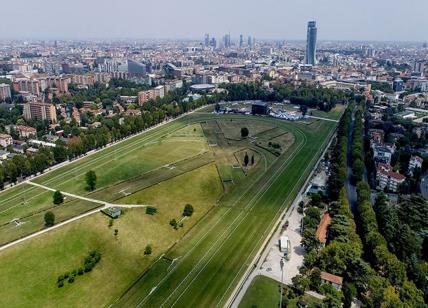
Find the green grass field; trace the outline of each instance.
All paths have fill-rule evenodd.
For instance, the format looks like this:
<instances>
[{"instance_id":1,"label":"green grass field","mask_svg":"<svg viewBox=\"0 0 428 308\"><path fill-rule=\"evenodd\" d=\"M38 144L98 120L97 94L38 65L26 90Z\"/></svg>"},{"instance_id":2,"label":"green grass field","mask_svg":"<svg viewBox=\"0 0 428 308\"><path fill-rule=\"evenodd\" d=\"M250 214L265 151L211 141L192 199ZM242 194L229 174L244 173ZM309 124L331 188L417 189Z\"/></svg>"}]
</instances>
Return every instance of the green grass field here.
<instances>
[{"instance_id":1,"label":"green grass field","mask_svg":"<svg viewBox=\"0 0 428 308\"><path fill-rule=\"evenodd\" d=\"M312 114L314 116L326 118L336 120L340 119L341 116L345 109L345 106L343 105L337 105L337 106L330 111L331 112L326 112L318 110L313 110L311 109L310 111Z\"/></svg>"},{"instance_id":2,"label":"green grass field","mask_svg":"<svg viewBox=\"0 0 428 308\"><path fill-rule=\"evenodd\" d=\"M156 284L151 286L141 281L135 285L141 292L131 289L116 305L122 307L143 306L156 307L160 306L177 307L202 306L221 306L226 302L234 287L245 270L270 229L283 210L288 207L306 178L327 141L327 137L335 126L333 122L321 122L317 131L310 129L309 125L276 121L275 124L295 134L295 142L270 168L266 173L260 174L258 179L237 188L222 200L220 207L213 210L210 216L204 218L197 226L201 231L195 233L191 240L178 243L166 256L170 259L179 258L168 272L160 272L164 277ZM268 122L272 119L260 118L256 120ZM158 271L155 266L151 271ZM149 294L146 290L153 290Z\"/></svg>"},{"instance_id":3,"label":"green grass field","mask_svg":"<svg viewBox=\"0 0 428 308\"><path fill-rule=\"evenodd\" d=\"M115 221L112 227L108 227L108 218L102 214L97 214L68 225L0 253L0 284L4 287L0 288L0 306L16 306L21 307L48 306L52 307L65 306L95 307L107 305L120 295L151 263L185 234L211 207L215 206L222 193L221 185L214 165L210 164L147 189L136 195L127 197L123 202L135 202L132 197L157 206L158 213L152 216L146 214L144 209L127 210L123 216ZM102 254L102 260L92 272L79 278L72 284L67 284L62 288L56 287L56 280L59 275L81 265L81 261L88 252L97 248ZM195 209L194 215L184 221L183 227L175 230L168 224L171 218L180 219L185 203L191 203ZM143 253L144 248L149 243L153 248L153 256L146 257ZM117 240L113 233L115 228L119 230ZM178 193L184 189L188 194Z\"/></svg>"},{"instance_id":4,"label":"green grass field","mask_svg":"<svg viewBox=\"0 0 428 308\"><path fill-rule=\"evenodd\" d=\"M281 295L280 290L281 284L274 280L270 278L263 276L256 276L251 283L240 304L239 303L239 308L254 308L275 307L279 307L280 303L280 297ZM301 298L306 302L309 308L314 307L319 307L322 305L322 301L309 295L306 294L301 297L289 298L286 304L286 307L293 308L298 308L297 304Z\"/></svg>"},{"instance_id":5,"label":"green grass field","mask_svg":"<svg viewBox=\"0 0 428 308\"><path fill-rule=\"evenodd\" d=\"M274 280L263 276L256 276L250 285L247 291L240 304L239 303L239 308L250 308L279 307L280 297L280 284Z\"/></svg>"},{"instance_id":6,"label":"green grass field","mask_svg":"<svg viewBox=\"0 0 428 308\"><path fill-rule=\"evenodd\" d=\"M131 204L150 204L159 209L155 216L146 215L144 209L129 210L109 228L107 217L101 214L90 216L1 252L0 257L0 283L8 286L0 290L0 306L106 306L112 304L122 307L145 306L215 306L224 304L279 215L292 201L309 173L335 127L333 122L311 120L301 124L259 117L229 116L217 116L201 113L195 113L146 133L129 139L37 179L38 183L98 199ZM51 194L29 185L23 185L0 194L2 200L15 200L0 204L8 213L5 223L10 217L32 215L44 208L39 203L51 202ZM225 139L226 135L239 132L242 124L257 132L263 141L263 132L276 128L279 135L293 136L282 156L278 157L256 146L250 139L239 140ZM58 275L79 265L83 257L92 249L99 249L103 255L102 262L89 274L78 278L74 284L58 289L55 282ZM90 194L84 190L81 177L89 169L95 170L100 178L98 190ZM173 218L181 222L181 213L186 203L191 203L195 209L194 215L183 220L183 227L175 231L168 223ZM241 168L242 151L254 152L257 163L245 174ZM78 205L57 216L71 217L85 211L85 204ZM153 254L149 257L142 255L146 244L153 245ZM30 194L27 200L28 206L18 205L23 195ZM116 227L119 231L117 240L112 233ZM225 182L226 176L233 180Z\"/></svg>"}]
</instances>

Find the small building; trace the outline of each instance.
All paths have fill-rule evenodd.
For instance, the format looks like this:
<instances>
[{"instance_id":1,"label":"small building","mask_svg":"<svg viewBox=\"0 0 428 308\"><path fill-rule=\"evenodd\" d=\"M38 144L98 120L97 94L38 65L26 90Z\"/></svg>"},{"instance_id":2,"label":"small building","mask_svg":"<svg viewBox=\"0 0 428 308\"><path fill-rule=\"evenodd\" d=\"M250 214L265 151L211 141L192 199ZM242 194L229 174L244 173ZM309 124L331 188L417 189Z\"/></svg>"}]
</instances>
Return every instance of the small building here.
<instances>
[{"instance_id":1,"label":"small building","mask_svg":"<svg viewBox=\"0 0 428 308\"><path fill-rule=\"evenodd\" d=\"M0 160L7 160L10 153L7 151L0 150Z\"/></svg>"},{"instance_id":2,"label":"small building","mask_svg":"<svg viewBox=\"0 0 428 308\"><path fill-rule=\"evenodd\" d=\"M325 246L327 242L328 236L328 228L331 223L332 219L329 213L325 213L322 218L319 225L318 226L316 232L316 236L322 245Z\"/></svg>"},{"instance_id":3,"label":"small building","mask_svg":"<svg viewBox=\"0 0 428 308\"><path fill-rule=\"evenodd\" d=\"M321 272L320 277L321 275L321 282L324 284L329 284L333 286L336 290L341 290L343 282L343 278L339 276L331 274L327 272Z\"/></svg>"},{"instance_id":4,"label":"small building","mask_svg":"<svg viewBox=\"0 0 428 308\"><path fill-rule=\"evenodd\" d=\"M252 114L255 115L267 115L268 113L268 103L260 101L259 101L252 103Z\"/></svg>"},{"instance_id":5,"label":"small building","mask_svg":"<svg viewBox=\"0 0 428 308\"><path fill-rule=\"evenodd\" d=\"M11 136L7 134L0 134L0 146L5 148L12 144L13 140Z\"/></svg>"},{"instance_id":6,"label":"small building","mask_svg":"<svg viewBox=\"0 0 428 308\"><path fill-rule=\"evenodd\" d=\"M417 156L411 156L409 163L409 174L412 175L416 169L420 169L422 168L423 160L421 157Z\"/></svg>"},{"instance_id":7,"label":"small building","mask_svg":"<svg viewBox=\"0 0 428 308\"><path fill-rule=\"evenodd\" d=\"M103 213L113 219L119 218L122 213L121 209L117 207L109 207L107 208L102 210L102 214Z\"/></svg>"}]
</instances>

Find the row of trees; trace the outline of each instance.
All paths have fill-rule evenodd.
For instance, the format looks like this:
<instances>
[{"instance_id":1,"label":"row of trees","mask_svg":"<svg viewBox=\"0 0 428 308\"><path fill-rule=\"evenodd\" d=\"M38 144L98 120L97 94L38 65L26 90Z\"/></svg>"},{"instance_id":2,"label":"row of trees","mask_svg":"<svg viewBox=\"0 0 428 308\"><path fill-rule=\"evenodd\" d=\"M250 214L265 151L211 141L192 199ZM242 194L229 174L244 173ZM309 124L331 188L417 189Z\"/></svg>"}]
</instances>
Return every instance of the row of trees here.
<instances>
[{"instance_id":1,"label":"row of trees","mask_svg":"<svg viewBox=\"0 0 428 308\"><path fill-rule=\"evenodd\" d=\"M349 133L350 127L352 120L352 108L348 107L346 110L339 123L337 131L336 143L335 143L332 151L330 156L331 168L331 174L328 181L328 185L327 189L330 200L337 200L340 192L346 180L347 174L347 151L349 139Z\"/></svg>"},{"instance_id":2,"label":"row of trees","mask_svg":"<svg viewBox=\"0 0 428 308\"><path fill-rule=\"evenodd\" d=\"M353 179L354 183L362 181L364 173L365 168L364 159L364 150L363 135L364 131L363 124L363 114L361 110L357 110L355 114L354 128L353 131L351 151L352 163Z\"/></svg>"},{"instance_id":3,"label":"row of trees","mask_svg":"<svg viewBox=\"0 0 428 308\"><path fill-rule=\"evenodd\" d=\"M370 203L370 189L359 184L358 195L358 201L359 205L357 214L358 230L362 236L362 241L357 231L357 225L352 214L344 185L346 177L346 152L350 127L351 113L351 107L341 120L339 126L338 140L332 150L332 164L342 165L343 171L341 179L334 171L330 180L327 199L331 201L328 207L329 214L332 218L328 231L328 238L325 248L321 248L319 241L315 235L315 231L320 221L321 212L316 208L306 209L303 221L304 230L302 244L306 250L304 265L301 269L301 274L293 279L294 288L302 292L308 289L312 289L327 295L326 301L329 307L340 307L342 302L345 307L350 307L354 298L359 298L366 307L425 307L423 295L413 282L408 280L403 264L386 247L386 243L378 239L380 235L377 231L376 218ZM342 292L336 292L321 284L320 271L326 271L344 278ZM322 203L316 197L313 203L322 208ZM417 217L418 210L412 216ZM367 232L368 228L372 228L371 232ZM337 166L331 168L338 170Z\"/></svg>"},{"instance_id":4,"label":"row of trees","mask_svg":"<svg viewBox=\"0 0 428 308\"><path fill-rule=\"evenodd\" d=\"M291 83L281 83L275 84L270 88L264 87L262 83L258 82L254 82L250 83L230 84L224 84L221 86L228 91L227 98L229 100L253 100L276 101L281 102L284 100L290 100L290 103L302 105L312 108L318 108L321 110L328 111L335 107L336 104L347 102L349 99L353 98L353 94L348 94L344 92L331 89L323 88L308 84L299 85L295 85Z\"/></svg>"},{"instance_id":5,"label":"row of trees","mask_svg":"<svg viewBox=\"0 0 428 308\"><path fill-rule=\"evenodd\" d=\"M391 307L404 307L404 305L412 307L425 307L423 292L417 288L413 282L408 280L405 264L398 259L397 256L389 251L387 242L384 237L379 231L379 226L377 222L376 215L370 201L370 195L371 193L369 185L365 182L360 182L357 186L358 203L357 214L358 229L363 241L365 257L376 271L379 276L378 280L383 289L383 293L389 296L385 300Z\"/></svg>"},{"instance_id":6,"label":"row of trees","mask_svg":"<svg viewBox=\"0 0 428 308\"><path fill-rule=\"evenodd\" d=\"M386 241L388 249L397 256L399 260L403 262L406 268L408 278L414 282L418 288L424 292L425 299L428 303L428 235L426 230L428 230L428 203L420 196L412 196L403 200L396 206L391 205L388 201L385 195L382 193L378 195L374 208L379 230Z\"/></svg>"},{"instance_id":7,"label":"row of trees","mask_svg":"<svg viewBox=\"0 0 428 308\"><path fill-rule=\"evenodd\" d=\"M24 155L17 155L11 160L6 161L0 168L0 188L4 188L4 183L16 183L19 177L24 178L34 174L43 173L48 167L61 162L81 156L92 150L101 148L113 141L117 141L131 135L142 131L167 119L172 118L206 104L210 104L216 102L219 98L203 96L200 100L183 103L176 103L176 99L182 101L185 92L181 90L170 93L161 99L153 100L144 104L142 116L121 116L117 115L111 118L107 118L99 116L96 120L100 122L101 126L84 130L78 128L77 123L73 122L67 127L67 135L70 136L68 143L58 139L55 148L40 147L38 153L32 156Z\"/></svg>"}]
</instances>

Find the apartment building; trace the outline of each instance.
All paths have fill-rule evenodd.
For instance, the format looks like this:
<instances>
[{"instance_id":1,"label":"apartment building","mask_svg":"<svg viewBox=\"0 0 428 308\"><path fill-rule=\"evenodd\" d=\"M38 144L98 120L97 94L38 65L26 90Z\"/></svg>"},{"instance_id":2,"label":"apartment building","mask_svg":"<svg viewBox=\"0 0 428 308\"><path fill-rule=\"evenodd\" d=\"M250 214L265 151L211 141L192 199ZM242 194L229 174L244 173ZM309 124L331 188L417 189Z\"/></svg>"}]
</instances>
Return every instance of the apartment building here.
<instances>
[{"instance_id":1,"label":"apartment building","mask_svg":"<svg viewBox=\"0 0 428 308\"><path fill-rule=\"evenodd\" d=\"M0 100L4 100L11 97L11 92L10 85L3 83L1 84L0 85Z\"/></svg>"},{"instance_id":2,"label":"apartment building","mask_svg":"<svg viewBox=\"0 0 428 308\"><path fill-rule=\"evenodd\" d=\"M400 185L405 181L406 177L403 175L399 173L393 171L391 166L387 164L380 163L377 165L376 172L377 186L382 190L386 188L388 190L393 192L397 192Z\"/></svg>"},{"instance_id":3,"label":"apartment building","mask_svg":"<svg viewBox=\"0 0 428 308\"><path fill-rule=\"evenodd\" d=\"M30 120L42 120L42 121L46 120L52 123L57 123L56 109L54 105L48 103L38 102L30 102L32 103L28 103L24 104L24 108L23 113L25 119Z\"/></svg>"},{"instance_id":4,"label":"apartment building","mask_svg":"<svg viewBox=\"0 0 428 308\"><path fill-rule=\"evenodd\" d=\"M155 99L158 97L163 98L165 95L165 87L162 85L160 85L153 89L145 91L142 91L138 93L138 102L140 106L151 99Z\"/></svg>"}]
</instances>

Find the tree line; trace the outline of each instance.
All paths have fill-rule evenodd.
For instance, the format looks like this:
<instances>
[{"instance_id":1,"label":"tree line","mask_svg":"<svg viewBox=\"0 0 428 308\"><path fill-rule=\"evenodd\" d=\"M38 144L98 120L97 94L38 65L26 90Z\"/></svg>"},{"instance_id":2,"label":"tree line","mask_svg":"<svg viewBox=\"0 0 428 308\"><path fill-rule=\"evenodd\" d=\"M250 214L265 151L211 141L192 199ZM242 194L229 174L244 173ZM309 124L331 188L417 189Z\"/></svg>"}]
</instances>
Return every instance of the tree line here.
<instances>
[{"instance_id":1,"label":"tree line","mask_svg":"<svg viewBox=\"0 0 428 308\"><path fill-rule=\"evenodd\" d=\"M295 85L291 83L281 83L273 84L271 88L264 87L261 82L252 82L248 83L241 83L237 84L233 83L220 85L220 86L228 91L227 98L234 101L239 100L257 100L281 102L285 100L289 100L293 104L303 105L312 108L317 108L324 111L329 111L337 105L335 104L343 104L353 98L354 94L327 88L320 87L315 85L307 84Z\"/></svg>"}]
</instances>

